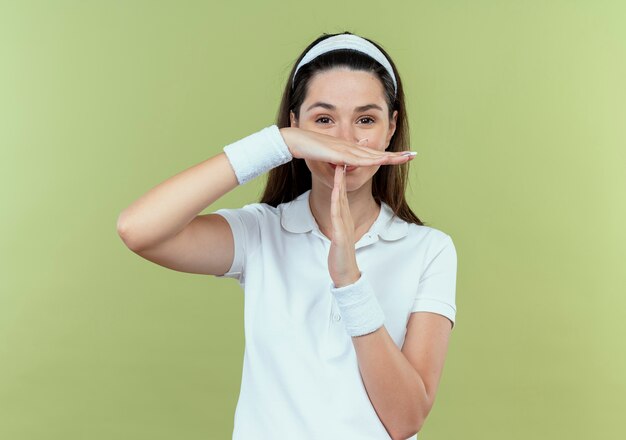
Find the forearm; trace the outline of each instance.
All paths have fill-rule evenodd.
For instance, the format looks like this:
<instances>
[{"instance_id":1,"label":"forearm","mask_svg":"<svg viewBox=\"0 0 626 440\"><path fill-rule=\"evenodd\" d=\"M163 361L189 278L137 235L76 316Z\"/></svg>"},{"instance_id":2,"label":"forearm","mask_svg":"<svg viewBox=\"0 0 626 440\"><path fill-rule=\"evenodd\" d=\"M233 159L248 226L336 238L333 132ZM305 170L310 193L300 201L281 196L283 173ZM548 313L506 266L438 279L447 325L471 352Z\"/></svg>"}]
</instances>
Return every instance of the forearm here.
<instances>
[{"instance_id":1,"label":"forearm","mask_svg":"<svg viewBox=\"0 0 626 440\"><path fill-rule=\"evenodd\" d=\"M373 332L362 336L352 337L362 378L369 397L381 421L393 439L405 439L418 432L422 425L431 405L423 381L418 373L394 342L384 326Z\"/></svg>"},{"instance_id":2,"label":"forearm","mask_svg":"<svg viewBox=\"0 0 626 440\"><path fill-rule=\"evenodd\" d=\"M120 235L128 245L134 249L140 249L145 248L174 236L188 225L201 211L238 185L235 173L230 164L226 155L222 152L177 174L161 183L136 200L119 215L117 223L117 228Z\"/></svg>"}]
</instances>

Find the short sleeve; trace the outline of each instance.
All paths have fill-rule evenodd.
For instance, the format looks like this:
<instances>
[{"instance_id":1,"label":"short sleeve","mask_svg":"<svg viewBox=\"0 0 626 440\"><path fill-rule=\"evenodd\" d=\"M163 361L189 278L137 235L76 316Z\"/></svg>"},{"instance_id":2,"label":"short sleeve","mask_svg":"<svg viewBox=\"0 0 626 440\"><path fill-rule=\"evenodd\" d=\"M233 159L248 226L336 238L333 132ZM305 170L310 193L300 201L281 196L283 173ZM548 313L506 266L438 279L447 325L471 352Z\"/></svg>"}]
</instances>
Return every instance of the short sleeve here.
<instances>
[{"instance_id":1,"label":"short sleeve","mask_svg":"<svg viewBox=\"0 0 626 440\"><path fill-rule=\"evenodd\" d=\"M436 313L447 317L452 323L454 329L456 312L456 291L457 257L455 246L450 236L445 235L441 241L434 247L429 261L419 281L416 297L411 312L419 312L423 311Z\"/></svg>"},{"instance_id":2,"label":"short sleeve","mask_svg":"<svg viewBox=\"0 0 626 440\"><path fill-rule=\"evenodd\" d=\"M237 279L240 283L244 283L247 256L260 245L260 223L259 218L262 213L261 208L257 202L237 209L223 208L212 212L224 217L230 226L232 232L234 243L234 256L232 264L228 271L222 275L214 275L218 278L232 278Z\"/></svg>"}]
</instances>

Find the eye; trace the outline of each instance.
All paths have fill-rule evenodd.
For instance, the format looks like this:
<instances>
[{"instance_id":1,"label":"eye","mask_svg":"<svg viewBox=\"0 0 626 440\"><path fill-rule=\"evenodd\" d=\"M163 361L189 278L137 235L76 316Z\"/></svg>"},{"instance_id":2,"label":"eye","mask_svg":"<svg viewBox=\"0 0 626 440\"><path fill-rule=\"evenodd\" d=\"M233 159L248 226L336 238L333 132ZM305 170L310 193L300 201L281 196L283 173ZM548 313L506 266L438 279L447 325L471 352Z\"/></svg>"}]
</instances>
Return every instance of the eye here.
<instances>
[{"instance_id":1,"label":"eye","mask_svg":"<svg viewBox=\"0 0 626 440\"><path fill-rule=\"evenodd\" d=\"M320 117L315 121L318 122L321 120L327 120L331 119L325 116L321 116L323 117Z\"/></svg>"},{"instance_id":2,"label":"eye","mask_svg":"<svg viewBox=\"0 0 626 440\"><path fill-rule=\"evenodd\" d=\"M375 122L373 118L369 117L364 117L359 119L360 121L367 120L371 121L371 122L364 124L366 125L370 125L374 123Z\"/></svg>"}]
</instances>

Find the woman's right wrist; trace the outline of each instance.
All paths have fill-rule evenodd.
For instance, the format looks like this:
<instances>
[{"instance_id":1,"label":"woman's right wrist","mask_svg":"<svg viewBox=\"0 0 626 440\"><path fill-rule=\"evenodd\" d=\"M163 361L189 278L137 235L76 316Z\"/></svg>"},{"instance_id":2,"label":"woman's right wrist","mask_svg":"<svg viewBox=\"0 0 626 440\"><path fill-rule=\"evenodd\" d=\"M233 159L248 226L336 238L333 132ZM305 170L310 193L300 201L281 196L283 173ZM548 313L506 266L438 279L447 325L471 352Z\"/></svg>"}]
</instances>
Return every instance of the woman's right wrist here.
<instances>
[{"instance_id":1,"label":"woman's right wrist","mask_svg":"<svg viewBox=\"0 0 626 440\"><path fill-rule=\"evenodd\" d=\"M226 146L223 149L237 177L238 183L241 185L266 172L293 159L292 155L280 129L274 124Z\"/></svg>"},{"instance_id":2,"label":"woman's right wrist","mask_svg":"<svg viewBox=\"0 0 626 440\"><path fill-rule=\"evenodd\" d=\"M293 143L294 128L292 127L284 127L279 129L279 131L284 140L285 143L290 151L290 154L294 157L292 148L291 146Z\"/></svg>"}]
</instances>

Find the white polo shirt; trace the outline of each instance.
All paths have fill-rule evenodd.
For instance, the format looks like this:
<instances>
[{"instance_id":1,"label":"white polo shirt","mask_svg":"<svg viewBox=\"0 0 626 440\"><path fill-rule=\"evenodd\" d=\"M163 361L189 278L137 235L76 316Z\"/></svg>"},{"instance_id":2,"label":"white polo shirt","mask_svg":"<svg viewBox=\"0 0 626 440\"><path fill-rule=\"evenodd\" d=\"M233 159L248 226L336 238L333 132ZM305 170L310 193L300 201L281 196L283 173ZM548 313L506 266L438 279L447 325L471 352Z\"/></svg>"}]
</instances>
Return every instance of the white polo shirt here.
<instances>
[{"instance_id":1,"label":"white polo shirt","mask_svg":"<svg viewBox=\"0 0 626 440\"><path fill-rule=\"evenodd\" d=\"M292 201L273 207L264 203L252 203L238 209L220 209L214 212L223 216L231 226L235 243L233 264L226 274L219 276L237 279L244 290L244 323L245 345L241 388L234 419L233 440L324 439L387 440L391 438L376 413L362 381L352 340L345 329L336 303L329 289L332 282L328 269L329 239L322 234L310 210L308 190ZM397 217L392 220L393 210L383 201L379 215L370 229L355 245L358 266L373 288L385 316L385 328L401 350L410 313L417 311L433 312L447 317L454 323L456 311L455 300L457 257L455 248L450 236L434 228L408 223Z\"/></svg>"}]
</instances>

